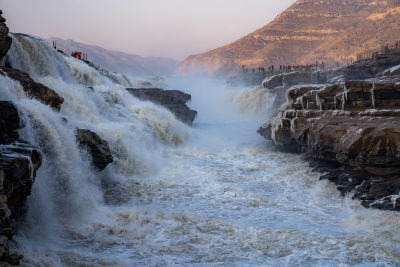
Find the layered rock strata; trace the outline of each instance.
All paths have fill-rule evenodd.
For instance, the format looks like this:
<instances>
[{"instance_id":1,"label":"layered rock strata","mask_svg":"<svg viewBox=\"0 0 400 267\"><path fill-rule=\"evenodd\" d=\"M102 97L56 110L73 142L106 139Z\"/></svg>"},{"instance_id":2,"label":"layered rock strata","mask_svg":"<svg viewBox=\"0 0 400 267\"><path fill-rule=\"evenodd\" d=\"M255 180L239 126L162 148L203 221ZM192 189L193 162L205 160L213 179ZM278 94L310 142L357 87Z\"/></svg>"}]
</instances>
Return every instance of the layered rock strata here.
<instances>
[{"instance_id":1,"label":"layered rock strata","mask_svg":"<svg viewBox=\"0 0 400 267\"><path fill-rule=\"evenodd\" d=\"M241 71L243 65L250 68L284 65L313 64L317 61L323 61L328 65L342 65L352 60L356 60L359 54L368 54L380 50L381 46L392 45L397 41L400 22L400 2L396 0L377 1L373 0L299 0L265 26L234 42L199 55L194 55L187 58L178 66L177 71L182 74L204 73L221 75L235 75Z\"/></svg>"},{"instance_id":2,"label":"layered rock strata","mask_svg":"<svg viewBox=\"0 0 400 267\"><path fill-rule=\"evenodd\" d=\"M319 88L311 86L297 86L288 90L286 103L284 107L272 121L260 127L259 133L285 150L293 152L305 152L313 159L327 161L345 167L322 177L337 183L343 192L355 191L354 196L362 200L365 206L400 210L400 200L396 194L400 193L400 84L396 82L381 81L376 79L363 81L349 81L339 84L327 85ZM392 77L392 81L400 80L398 77Z\"/></svg>"},{"instance_id":3,"label":"layered rock strata","mask_svg":"<svg viewBox=\"0 0 400 267\"><path fill-rule=\"evenodd\" d=\"M314 87L319 88L323 84L334 84L343 83L350 80L360 80L374 78L378 78L383 82L391 82L395 76L400 74L400 49L395 49L386 54L379 55L373 59L360 61L346 66L322 70L310 71L297 71L286 73L282 73L266 77L262 83L263 88L269 89L270 93L275 94L274 107L280 107L286 100L286 94L287 90L294 86L307 87Z\"/></svg>"},{"instance_id":4,"label":"layered rock strata","mask_svg":"<svg viewBox=\"0 0 400 267\"><path fill-rule=\"evenodd\" d=\"M144 100L148 100L154 103L159 104L165 107L171 111L178 119L190 125L192 124L194 120L197 115L197 111L192 110L188 107L186 103L191 100L191 95L177 90L165 90L157 88L141 88L137 89L133 88L127 88L128 92L140 99Z\"/></svg>"}]
</instances>

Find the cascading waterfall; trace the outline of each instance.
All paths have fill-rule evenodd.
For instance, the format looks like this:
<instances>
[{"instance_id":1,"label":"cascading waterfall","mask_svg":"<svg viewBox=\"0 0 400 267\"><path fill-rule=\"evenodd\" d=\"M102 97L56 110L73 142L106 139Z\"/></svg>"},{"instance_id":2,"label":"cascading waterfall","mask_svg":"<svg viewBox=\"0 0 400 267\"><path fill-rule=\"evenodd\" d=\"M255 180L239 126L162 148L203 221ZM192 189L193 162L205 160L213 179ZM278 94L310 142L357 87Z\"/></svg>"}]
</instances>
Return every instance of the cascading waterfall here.
<instances>
[{"instance_id":1,"label":"cascading waterfall","mask_svg":"<svg viewBox=\"0 0 400 267\"><path fill-rule=\"evenodd\" d=\"M106 76L82 62L60 54L40 40L25 35L14 35L12 47L6 59L13 67L29 73L35 81L45 84L65 99L59 113L40 102L26 97L20 83L0 75L0 99L13 101L19 109L26 126L19 131L22 138L39 147L44 153L43 164L37 174L24 219L18 223L15 238L17 251L25 256L23 264L27 266L284 266L395 266L399 264L400 216L396 213L364 209L356 200L340 197L334 185L326 181L319 181L319 175L313 172L301 156L275 152L255 133L261 119L253 113L269 113L274 99L265 89L233 89L212 79L170 79L165 83L173 89L187 89L192 95L192 107L200 112L195 127L191 128L179 122L167 109L134 98L124 89L131 84L122 75L112 74ZM114 160L104 171L96 172L91 165L88 154L78 146L75 136L75 128L92 130L109 144Z\"/></svg>"},{"instance_id":2,"label":"cascading waterfall","mask_svg":"<svg viewBox=\"0 0 400 267\"><path fill-rule=\"evenodd\" d=\"M43 165L39 170L32 194L28 202L27 220L16 237L24 251L27 240L52 240L56 243L68 233L65 229L77 232L100 219L97 215L105 213L99 211L105 208L103 195L104 183L108 180L118 181L122 177L129 177L153 172L157 167L156 162L162 162L162 150L164 145L175 145L183 143L190 133L190 129L178 120L168 111L151 103L139 101L123 89L131 84L121 74L115 74L111 77L106 77L93 68L82 62L57 52L38 39L23 35L12 35L13 44L8 54L7 59L10 65L28 73L37 81L53 89L66 100L58 113L38 101L26 97L20 84L6 77L0 76L1 99L13 101L19 109L26 126L20 133L22 138L40 147L44 154ZM76 128L90 129L99 134L109 144L115 163L101 174L97 174L90 165L88 154L80 149L75 138Z\"/></svg>"},{"instance_id":3,"label":"cascading waterfall","mask_svg":"<svg viewBox=\"0 0 400 267\"><path fill-rule=\"evenodd\" d=\"M234 104L237 104L242 112L246 113L250 113L254 115L259 114L263 114L264 116L267 114L272 114L275 98L276 100L276 94L270 93L268 89L260 88L254 88L256 89L250 88L252 89L245 89L238 92L232 93L231 100Z\"/></svg>"}]
</instances>

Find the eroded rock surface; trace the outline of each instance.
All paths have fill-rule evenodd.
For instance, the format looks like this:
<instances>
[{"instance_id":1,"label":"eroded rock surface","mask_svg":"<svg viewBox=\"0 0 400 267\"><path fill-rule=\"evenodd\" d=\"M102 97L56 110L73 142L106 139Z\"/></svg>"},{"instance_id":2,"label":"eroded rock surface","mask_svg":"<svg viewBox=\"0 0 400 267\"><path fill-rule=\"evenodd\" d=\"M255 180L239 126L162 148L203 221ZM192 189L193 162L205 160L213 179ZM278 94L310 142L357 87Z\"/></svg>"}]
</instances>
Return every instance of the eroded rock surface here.
<instances>
[{"instance_id":1,"label":"eroded rock surface","mask_svg":"<svg viewBox=\"0 0 400 267\"><path fill-rule=\"evenodd\" d=\"M11 77L10 78L20 82L24 90L28 96L37 99L46 104L50 106L56 110L59 111L64 100L63 98L59 96L56 92L42 84L36 82L26 73L15 69L4 67L0 67L0 75Z\"/></svg>"},{"instance_id":2,"label":"eroded rock surface","mask_svg":"<svg viewBox=\"0 0 400 267\"><path fill-rule=\"evenodd\" d=\"M272 121L260 127L259 133L285 150L293 152L305 152L313 159L331 162L347 168L339 171L331 171L323 177L334 182L346 192L354 190L354 196L362 200L364 205L373 207L400 210L400 200L393 196L400 192L400 84L396 82L385 82L377 80L350 81L340 84L327 85L320 88L312 86L299 86L291 88L287 93L287 101L285 106Z\"/></svg>"},{"instance_id":3,"label":"eroded rock surface","mask_svg":"<svg viewBox=\"0 0 400 267\"><path fill-rule=\"evenodd\" d=\"M185 104L191 100L191 95L185 93L177 90L165 90L157 88L137 88L139 89L131 88L127 88L128 92L140 99L147 100L161 105L165 107L171 111L178 119L190 125L192 124L194 120L197 115L197 111L192 110Z\"/></svg>"},{"instance_id":4,"label":"eroded rock surface","mask_svg":"<svg viewBox=\"0 0 400 267\"><path fill-rule=\"evenodd\" d=\"M93 132L89 130L83 129L76 129L76 137L81 146L85 147L91 155L93 164L97 170L101 171L109 164L113 162L113 158L109 147L106 141L102 140L100 136Z\"/></svg>"}]
</instances>

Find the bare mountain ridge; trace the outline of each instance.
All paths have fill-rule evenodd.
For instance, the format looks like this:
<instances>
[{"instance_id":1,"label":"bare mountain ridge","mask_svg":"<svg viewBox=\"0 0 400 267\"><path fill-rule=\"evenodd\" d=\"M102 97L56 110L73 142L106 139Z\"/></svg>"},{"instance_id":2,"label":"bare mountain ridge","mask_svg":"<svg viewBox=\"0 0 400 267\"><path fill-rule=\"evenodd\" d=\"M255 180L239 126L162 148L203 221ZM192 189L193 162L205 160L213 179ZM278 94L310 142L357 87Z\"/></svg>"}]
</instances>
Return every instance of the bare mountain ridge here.
<instances>
[{"instance_id":1,"label":"bare mountain ridge","mask_svg":"<svg viewBox=\"0 0 400 267\"><path fill-rule=\"evenodd\" d=\"M97 46L80 43L70 39L66 40L55 38L50 38L45 41L51 45L54 40L57 44L57 48L68 54L74 51L80 51L88 54L88 60L101 67L110 70L133 76L152 75L169 74L173 73L178 63L176 60L167 58L153 57L143 57L141 56L128 54L123 52L110 50Z\"/></svg>"},{"instance_id":2,"label":"bare mountain ridge","mask_svg":"<svg viewBox=\"0 0 400 267\"><path fill-rule=\"evenodd\" d=\"M323 60L328 64L340 63L346 60L355 59L358 53L371 49L377 49L386 44L391 43L400 38L400 0L394 0L385 1L363 0L300 0L276 17L271 23L235 42L200 55L188 57L178 66L177 71L182 74L204 73L213 74L234 74L244 65L251 67L275 65L302 64L308 64Z\"/></svg>"}]
</instances>

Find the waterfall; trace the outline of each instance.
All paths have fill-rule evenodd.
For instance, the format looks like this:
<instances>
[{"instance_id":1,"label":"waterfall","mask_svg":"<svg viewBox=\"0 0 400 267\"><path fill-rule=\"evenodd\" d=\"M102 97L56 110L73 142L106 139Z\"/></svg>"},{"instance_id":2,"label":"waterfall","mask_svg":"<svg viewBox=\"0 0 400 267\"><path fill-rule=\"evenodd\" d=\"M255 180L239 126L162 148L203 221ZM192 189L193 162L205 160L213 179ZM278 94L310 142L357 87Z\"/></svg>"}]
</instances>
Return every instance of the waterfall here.
<instances>
[{"instance_id":1,"label":"waterfall","mask_svg":"<svg viewBox=\"0 0 400 267\"><path fill-rule=\"evenodd\" d=\"M375 82L373 82L373 85L371 89L370 90L371 97L372 101L372 107L375 108Z\"/></svg>"},{"instance_id":2,"label":"waterfall","mask_svg":"<svg viewBox=\"0 0 400 267\"><path fill-rule=\"evenodd\" d=\"M29 254L33 245L30 240L44 240L57 244L64 238L70 239L75 234L86 232L84 228L107 219L100 215L108 209L104 202L105 184L136 176L145 176L158 171L158 167L164 160L162 154L165 147L178 145L184 142L190 134L191 129L179 121L167 110L151 103L141 101L130 95L124 88L131 84L123 75L112 73L106 76L84 62L62 54L47 45L44 41L27 35L11 35L13 43L7 57L8 64L27 73L35 80L51 88L65 100L59 113L38 101L27 97L19 83L7 77L0 76L1 96L2 100L12 100L18 108L26 127L19 131L22 138L39 147L44 154L42 167L38 171L31 195L27 204L27 213L26 220L20 228L16 238L22 250ZM87 152L81 149L75 138L75 132L77 128L92 130L108 143L115 161L100 173L96 173L91 165Z\"/></svg>"}]
</instances>

